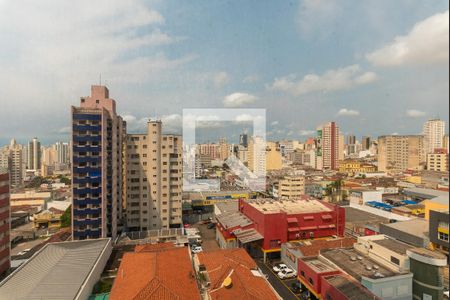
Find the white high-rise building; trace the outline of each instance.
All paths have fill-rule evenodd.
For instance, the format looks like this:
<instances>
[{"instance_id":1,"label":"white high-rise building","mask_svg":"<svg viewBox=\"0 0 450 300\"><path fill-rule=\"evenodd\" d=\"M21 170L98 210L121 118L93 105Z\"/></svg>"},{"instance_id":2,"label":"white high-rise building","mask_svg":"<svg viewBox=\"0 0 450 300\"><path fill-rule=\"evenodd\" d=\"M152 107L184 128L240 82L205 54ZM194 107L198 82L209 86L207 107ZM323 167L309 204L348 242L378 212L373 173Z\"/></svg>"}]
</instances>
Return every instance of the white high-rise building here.
<instances>
[{"instance_id":1,"label":"white high-rise building","mask_svg":"<svg viewBox=\"0 0 450 300\"><path fill-rule=\"evenodd\" d=\"M33 170L37 171L40 170L41 166L41 145L38 139L35 136L28 144L27 155L28 153L27 163L27 167L29 170Z\"/></svg>"},{"instance_id":2,"label":"white high-rise building","mask_svg":"<svg viewBox=\"0 0 450 300\"><path fill-rule=\"evenodd\" d=\"M0 169L7 170L10 174L10 178L11 186L15 187L19 186L23 183L25 164L23 158L24 146L17 144L15 139L12 139L10 145L5 147L0 150Z\"/></svg>"},{"instance_id":3,"label":"white high-rise building","mask_svg":"<svg viewBox=\"0 0 450 300\"><path fill-rule=\"evenodd\" d=\"M425 149L426 153L434 153L434 150L437 149L444 148L445 125L445 121L438 119L431 119L424 123L423 130Z\"/></svg>"}]
</instances>

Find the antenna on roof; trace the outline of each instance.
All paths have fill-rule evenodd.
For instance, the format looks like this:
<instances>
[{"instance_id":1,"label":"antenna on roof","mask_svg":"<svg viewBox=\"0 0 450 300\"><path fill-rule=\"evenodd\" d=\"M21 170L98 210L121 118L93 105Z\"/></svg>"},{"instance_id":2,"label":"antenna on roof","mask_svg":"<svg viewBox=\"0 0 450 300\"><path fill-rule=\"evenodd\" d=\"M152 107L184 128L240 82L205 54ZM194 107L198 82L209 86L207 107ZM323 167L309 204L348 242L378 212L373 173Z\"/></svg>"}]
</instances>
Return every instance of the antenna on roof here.
<instances>
[{"instance_id":1,"label":"antenna on roof","mask_svg":"<svg viewBox=\"0 0 450 300\"><path fill-rule=\"evenodd\" d=\"M99 75L99 85L101 86L102 85L101 72Z\"/></svg>"}]
</instances>

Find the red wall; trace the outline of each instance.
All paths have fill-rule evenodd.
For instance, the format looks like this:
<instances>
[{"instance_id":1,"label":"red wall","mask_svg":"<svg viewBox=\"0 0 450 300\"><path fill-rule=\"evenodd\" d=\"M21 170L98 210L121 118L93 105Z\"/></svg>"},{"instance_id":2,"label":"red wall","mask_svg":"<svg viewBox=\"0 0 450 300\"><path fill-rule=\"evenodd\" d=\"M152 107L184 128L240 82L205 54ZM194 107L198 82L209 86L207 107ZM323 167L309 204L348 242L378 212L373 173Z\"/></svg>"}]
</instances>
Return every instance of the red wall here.
<instances>
[{"instance_id":1,"label":"red wall","mask_svg":"<svg viewBox=\"0 0 450 300\"><path fill-rule=\"evenodd\" d=\"M239 210L254 222L254 227L260 234L264 236L263 249L267 250L280 248L281 244L291 240L310 239L310 233L312 232L312 238L318 238L329 237L334 235L343 236L345 227L345 209L322 201L320 202L332 210L328 212L312 213L296 214L288 215L284 212L268 214L264 214L257 209L246 202L242 198L239 202ZM288 228L305 228L302 230L292 232L288 232ZM296 218L298 223L288 223L287 218ZM319 228L319 226L328 226L329 224L333 228ZM323 219L324 215L331 216L331 219ZM279 244L270 241L280 240ZM306 229L308 227L315 227L315 229Z\"/></svg>"},{"instance_id":2,"label":"red wall","mask_svg":"<svg viewBox=\"0 0 450 300\"><path fill-rule=\"evenodd\" d=\"M327 295L331 297L331 299L336 300L345 300L349 299L345 296L338 290L333 286L328 283L324 277L321 278L321 287L322 291L321 296L322 299L326 299Z\"/></svg>"},{"instance_id":3,"label":"red wall","mask_svg":"<svg viewBox=\"0 0 450 300\"><path fill-rule=\"evenodd\" d=\"M322 290L322 277L330 275L340 274L341 272L339 270L335 270L321 273L317 273L306 264L302 259L298 259L298 278L302 280L311 291L311 289L317 294L321 294ZM313 279L313 284L309 283L309 279ZM304 273L304 277L301 273L302 270Z\"/></svg>"},{"instance_id":4,"label":"red wall","mask_svg":"<svg viewBox=\"0 0 450 300\"><path fill-rule=\"evenodd\" d=\"M1 274L10 268L10 223L9 219L10 213L9 190L9 174L0 174L0 200L0 210L4 210L6 211L0 214L0 235L4 235L0 239L0 274Z\"/></svg>"}]
</instances>

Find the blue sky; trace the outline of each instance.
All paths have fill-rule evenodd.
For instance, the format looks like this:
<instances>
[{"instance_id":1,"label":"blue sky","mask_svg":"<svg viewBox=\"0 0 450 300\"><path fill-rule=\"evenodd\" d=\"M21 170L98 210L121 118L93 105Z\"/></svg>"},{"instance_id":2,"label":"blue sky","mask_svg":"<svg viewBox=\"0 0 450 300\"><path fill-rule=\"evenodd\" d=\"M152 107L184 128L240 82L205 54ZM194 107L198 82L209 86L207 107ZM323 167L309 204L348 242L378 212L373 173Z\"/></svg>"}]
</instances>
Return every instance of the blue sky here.
<instances>
[{"instance_id":1,"label":"blue sky","mask_svg":"<svg viewBox=\"0 0 450 300\"><path fill-rule=\"evenodd\" d=\"M411 0L387 1L335 1L331 0L283 1L242 0L228 1L123 1L115 0L87 1L16 1L0 0L0 145L13 137L23 142L36 135L45 143L68 138L70 105L78 105L80 96L88 95L90 84L97 84L101 72L103 81L109 87L111 96L118 101L118 109L128 122L130 131L143 131L147 117L162 117L168 131L179 131L182 108L201 108L246 107L267 109L268 137L272 139L305 139L322 122L336 120L344 133L376 136L384 134L419 134L424 120L438 116L448 122L449 75L448 62L448 2Z\"/></svg>"}]
</instances>

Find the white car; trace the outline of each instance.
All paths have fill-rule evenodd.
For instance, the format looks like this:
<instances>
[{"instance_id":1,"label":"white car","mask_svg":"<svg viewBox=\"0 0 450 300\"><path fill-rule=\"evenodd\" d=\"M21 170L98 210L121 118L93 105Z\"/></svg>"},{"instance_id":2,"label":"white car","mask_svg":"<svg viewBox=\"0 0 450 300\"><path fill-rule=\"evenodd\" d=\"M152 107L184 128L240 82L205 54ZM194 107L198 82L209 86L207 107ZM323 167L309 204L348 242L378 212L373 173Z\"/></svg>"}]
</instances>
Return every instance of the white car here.
<instances>
[{"instance_id":1,"label":"white car","mask_svg":"<svg viewBox=\"0 0 450 300\"><path fill-rule=\"evenodd\" d=\"M281 271L277 274L280 279L284 279L296 277L297 274L296 271L290 269L286 269Z\"/></svg>"},{"instance_id":2,"label":"white car","mask_svg":"<svg viewBox=\"0 0 450 300\"><path fill-rule=\"evenodd\" d=\"M196 254L202 252L203 250L201 246L194 246L192 249L192 253Z\"/></svg>"},{"instance_id":3,"label":"white car","mask_svg":"<svg viewBox=\"0 0 450 300\"><path fill-rule=\"evenodd\" d=\"M288 266L282 263L278 264L277 263L274 267L273 265L273 271L275 271L277 273L283 270L288 269L289 269Z\"/></svg>"},{"instance_id":4,"label":"white car","mask_svg":"<svg viewBox=\"0 0 450 300\"><path fill-rule=\"evenodd\" d=\"M17 254L18 255L23 255L29 252L30 251L31 251L30 247L29 249L25 249Z\"/></svg>"}]
</instances>

